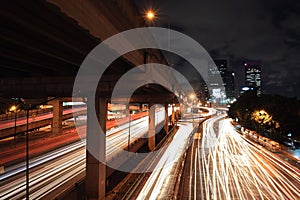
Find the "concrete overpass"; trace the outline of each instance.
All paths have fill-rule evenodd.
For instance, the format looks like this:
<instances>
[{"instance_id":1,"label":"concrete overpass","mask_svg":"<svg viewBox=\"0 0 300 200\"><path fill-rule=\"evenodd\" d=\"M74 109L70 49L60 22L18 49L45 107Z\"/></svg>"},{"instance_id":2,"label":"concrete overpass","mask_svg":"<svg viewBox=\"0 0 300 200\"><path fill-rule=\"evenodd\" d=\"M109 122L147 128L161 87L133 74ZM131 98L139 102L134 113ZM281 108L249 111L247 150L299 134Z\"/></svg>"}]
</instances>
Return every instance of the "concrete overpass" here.
<instances>
[{"instance_id":1,"label":"concrete overpass","mask_svg":"<svg viewBox=\"0 0 300 200\"><path fill-rule=\"evenodd\" d=\"M27 129L27 126L26 117L24 117L20 119L17 119L17 125L15 130L15 128L13 122L0 123L0 139L8 137L15 136L15 133L25 133ZM48 113L39 116L35 116L34 118L30 115L28 127L29 125L29 130L33 130L39 128L49 125L53 125L53 115L52 113ZM80 108L78 109L73 111L72 109L66 110L62 113L62 121L65 120L78 116L82 115L86 115L86 109L84 108Z\"/></svg>"},{"instance_id":2,"label":"concrete overpass","mask_svg":"<svg viewBox=\"0 0 300 200\"><path fill-rule=\"evenodd\" d=\"M21 0L16 2L2 1L0 5L0 16L3 22L0 36L2 43L0 57L0 97L5 98L18 97L28 99L47 99L52 96L58 98L53 101L53 129L57 132L61 131L62 111L62 102L59 98L72 97L72 90L76 74L82 62L88 53L100 42L117 33L134 28L145 26L142 14L138 12L132 0L100 1L89 0L85 1L77 0L71 2L58 0L54 0L31 2ZM104 197L105 191L106 165L98 161L104 159L106 139L93 128L95 124L90 123L92 117L91 111L96 110L97 118L102 129L106 131L106 121L107 105L110 101L112 91L118 80L128 71L136 66L150 62L168 64L162 53L154 49L144 49L128 53L115 60L105 72L99 83L102 86L97 88L96 106L90 104L91 97L87 97L87 143L88 147L94 141L99 145L95 147L99 154L98 160L87 151L86 186L86 194L88 199L100 199ZM151 105L158 103L166 105L177 103L175 92L154 84L149 84L138 89L131 98L129 102L142 102ZM154 148L155 113L150 108L149 117L149 132L148 145L150 150ZM175 85L177 96L181 86ZM174 120L174 111L172 119Z\"/></svg>"}]
</instances>

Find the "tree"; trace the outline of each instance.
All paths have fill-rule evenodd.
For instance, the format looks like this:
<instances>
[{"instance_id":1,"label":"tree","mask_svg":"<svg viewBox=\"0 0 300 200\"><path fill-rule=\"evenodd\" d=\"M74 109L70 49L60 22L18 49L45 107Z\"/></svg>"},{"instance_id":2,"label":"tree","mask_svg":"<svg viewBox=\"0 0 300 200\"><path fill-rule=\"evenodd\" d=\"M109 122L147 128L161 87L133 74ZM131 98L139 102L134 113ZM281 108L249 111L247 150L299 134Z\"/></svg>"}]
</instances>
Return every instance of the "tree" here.
<instances>
[{"instance_id":1,"label":"tree","mask_svg":"<svg viewBox=\"0 0 300 200\"><path fill-rule=\"evenodd\" d=\"M289 98L277 95L268 95L264 94L259 97L257 96L255 91L249 91L241 96L230 108L228 113L230 117L234 119L238 119L240 124L248 129L255 130L262 133L266 134L270 137L277 140L286 136L286 134L291 132L295 136L300 137L299 133L300 127L300 104L298 100L294 98Z\"/></svg>"}]
</instances>

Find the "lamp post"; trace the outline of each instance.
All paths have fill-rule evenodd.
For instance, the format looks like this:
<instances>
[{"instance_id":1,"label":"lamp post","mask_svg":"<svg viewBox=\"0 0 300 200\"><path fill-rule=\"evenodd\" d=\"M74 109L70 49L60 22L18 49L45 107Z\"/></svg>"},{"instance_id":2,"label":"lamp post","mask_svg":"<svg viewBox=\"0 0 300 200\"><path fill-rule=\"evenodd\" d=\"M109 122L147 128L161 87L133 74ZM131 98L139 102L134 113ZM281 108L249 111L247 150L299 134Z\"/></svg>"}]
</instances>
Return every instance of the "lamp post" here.
<instances>
[{"instance_id":1,"label":"lamp post","mask_svg":"<svg viewBox=\"0 0 300 200\"><path fill-rule=\"evenodd\" d=\"M33 106L32 105L27 108L26 111L26 200L29 200L29 193L30 195L29 186L30 188L29 181L29 111L35 107L35 106L44 104L48 102L56 99L61 97L55 97L51 99L46 101L39 104L37 104Z\"/></svg>"},{"instance_id":2,"label":"lamp post","mask_svg":"<svg viewBox=\"0 0 300 200\"><path fill-rule=\"evenodd\" d=\"M155 121L156 125L155 126L159 124L159 120L158 122L159 118L159 117L158 113L155 112L156 116L156 123ZM158 106L158 110L161 110L159 108Z\"/></svg>"},{"instance_id":3,"label":"lamp post","mask_svg":"<svg viewBox=\"0 0 300 200\"><path fill-rule=\"evenodd\" d=\"M131 122L131 118L130 109L129 111L129 128L128 141L128 150L129 152L130 144L130 133L131 129L130 131Z\"/></svg>"},{"instance_id":4,"label":"lamp post","mask_svg":"<svg viewBox=\"0 0 300 200\"><path fill-rule=\"evenodd\" d=\"M26 111L26 199L29 200L29 107Z\"/></svg>"},{"instance_id":5,"label":"lamp post","mask_svg":"<svg viewBox=\"0 0 300 200\"><path fill-rule=\"evenodd\" d=\"M16 132L17 124L17 110L13 113L15 114L14 119L14 145L16 141L16 134L17 130Z\"/></svg>"},{"instance_id":6,"label":"lamp post","mask_svg":"<svg viewBox=\"0 0 300 200\"><path fill-rule=\"evenodd\" d=\"M15 142L16 134L16 129L17 115L17 106L13 105L14 106L11 106L9 110L10 112L14 112L14 140Z\"/></svg>"},{"instance_id":7,"label":"lamp post","mask_svg":"<svg viewBox=\"0 0 300 200\"><path fill-rule=\"evenodd\" d=\"M150 9L150 11L149 9L146 13L146 17L149 21L153 21L156 17L154 11Z\"/></svg>"},{"instance_id":8,"label":"lamp post","mask_svg":"<svg viewBox=\"0 0 300 200\"><path fill-rule=\"evenodd\" d=\"M155 11L151 9L150 9L146 11L145 14L145 18L148 23L154 23L154 22L158 17L156 15ZM170 46L170 20L168 16L167 15L168 21L167 20L168 24L168 48L169 52L168 57L169 55L168 59L168 62L171 67L171 61Z\"/></svg>"},{"instance_id":9,"label":"lamp post","mask_svg":"<svg viewBox=\"0 0 300 200\"><path fill-rule=\"evenodd\" d=\"M193 108L194 100L196 96L193 92L191 95L190 93L190 99L192 100L191 103L191 112L193 120L193 122L195 122L194 119Z\"/></svg>"},{"instance_id":10,"label":"lamp post","mask_svg":"<svg viewBox=\"0 0 300 200\"><path fill-rule=\"evenodd\" d=\"M29 200L29 112L30 108L29 107L26 111L26 199ZM14 105L12 106L11 106L9 110L10 112L14 112L15 114L14 119L15 117L14 130L14 140L16 136L16 130L17 112L18 107Z\"/></svg>"}]
</instances>

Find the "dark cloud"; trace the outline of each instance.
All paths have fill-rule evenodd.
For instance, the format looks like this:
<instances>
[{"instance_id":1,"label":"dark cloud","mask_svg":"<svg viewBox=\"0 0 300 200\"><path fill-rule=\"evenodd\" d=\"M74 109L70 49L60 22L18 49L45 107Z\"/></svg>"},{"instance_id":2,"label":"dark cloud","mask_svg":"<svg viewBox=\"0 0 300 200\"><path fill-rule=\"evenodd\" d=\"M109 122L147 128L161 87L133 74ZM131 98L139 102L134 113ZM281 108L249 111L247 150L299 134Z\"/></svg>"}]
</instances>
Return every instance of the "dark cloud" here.
<instances>
[{"instance_id":1,"label":"dark cloud","mask_svg":"<svg viewBox=\"0 0 300 200\"><path fill-rule=\"evenodd\" d=\"M159 18L155 23L156 26L165 26L169 22L174 29L178 28L182 32L190 36L199 42L210 54L214 58L225 58L229 60L230 67L234 70L239 77L237 81L240 87L243 83L244 74L242 62L246 60L253 60L260 61L262 69L263 85L263 92L270 93L274 93L289 96L296 96L300 98L300 85L299 81L300 77L300 0L245 0L241 1L235 0L229 0L225 1L219 0L202 1L186 0L172 0L156 1L136 0L140 9L147 5L154 5L153 8L158 10Z\"/></svg>"}]
</instances>

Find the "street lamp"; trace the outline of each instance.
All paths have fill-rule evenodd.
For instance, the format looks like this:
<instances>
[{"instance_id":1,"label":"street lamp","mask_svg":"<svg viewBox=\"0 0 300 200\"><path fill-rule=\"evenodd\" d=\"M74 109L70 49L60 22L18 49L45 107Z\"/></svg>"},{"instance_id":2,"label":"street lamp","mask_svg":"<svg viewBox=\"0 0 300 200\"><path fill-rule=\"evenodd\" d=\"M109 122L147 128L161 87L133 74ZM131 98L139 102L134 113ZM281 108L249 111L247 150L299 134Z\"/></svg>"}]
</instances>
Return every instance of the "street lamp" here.
<instances>
[{"instance_id":1,"label":"street lamp","mask_svg":"<svg viewBox=\"0 0 300 200\"><path fill-rule=\"evenodd\" d=\"M131 119L131 114L129 109L129 128L128 141L128 150L129 152L130 144L130 133Z\"/></svg>"},{"instance_id":2,"label":"street lamp","mask_svg":"<svg viewBox=\"0 0 300 200\"><path fill-rule=\"evenodd\" d=\"M27 108L26 111L26 199L30 200L29 199L29 112L30 108ZM14 112L15 113L14 134L14 140L16 137L16 129L17 113L18 107L16 105L12 105L9 109L10 112Z\"/></svg>"},{"instance_id":3,"label":"street lamp","mask_svg":"<svg viewBox=\"0 0 300 200\"><path fill-rule=\"evenodd\" d=\"M148 10L146 13L146 18L150 21L154 20L156 16L155 15L154 11L152 10Z\"/></svg>"},{"instance_id":4,"label":"street lamp","mask_svg":"<svg viewBox=\"0 0 300 200\"><path fill-rule=\"evenodd\" d=\"M10 112L14 112L14 143L16 139L16 129L17 115L17 106L13 105L14 106L11 106L9 110Z\"/></svg>"},{"instance_id":5,"label":"street lamp","mask_svg":"<svg viewBox=\"0 0 300 200\"><path fill-rule=\"evenodd\" d=\"M9 108L10 113L11 112L13 112L17 110L17 106L13 105Z\"/></svg>"},{"instance_id":6,"label":"street lamp","mask_svg":"<svg viewBox=\"0 0 300 200\"><path fill-rule=\"evenodd\" d=\"M189 96L191 100L191 104L193 108L195 97L197 96L193 93L191 94L189 95L191 96Z\"/></svg>"},{"instance_id":7,"label":"street lamp","mask_svg":"<svg viewBox=\"0 0 300 200\"><path fill-rule=\"evenodd\" d=\"M30 193L29 186L30 188L29 183L29 111L36 107L36 106L41 105L53 100L60 98L61 97L55 97L39 104L37 104L33 106L32 105L27 108L26 109L26 200L29 200L29 195Z\"/></svg>"},{"instance_id":8,"label":"street lamp","mask_svg":"<svg viewBox=\"0 0 300 200\"><path fill-rule=\"evenodd\" d=\"M191 94L190 95L190 99L193 100L195 99L195 94L193 93Z\"/></svg>"},{"instance_id":9,"label":"street lamp","mask_svg":"<svg viewBox=\"0 0 300 200\"><path fill-rule=\"evenodd\" d=\"M145 17L143 18L145 18L147 23L150 24L152 23L158 18L155 11L152 9L148 9L145 13ZM170 21L169 16L167 16L168 30L168 49L170 52L170 33L171 35L170 30ZM167 61L171 67L171 55L169 52L168 57L169 57Z\"/></svg>"},{"instance_id":10,"label":"street lamp","mask_svg":"<svg viewBox=\"0 0 300 200\"><path fill-rule=\"evenodd\" d=\"M193 110L194 100L196 96L193 92L192 94L189 95L191 96L189 96L192 101L191 102L191 113L193 120L194 123L194 114Z\"/></svg>"},{"instance_id":11,"label":"street lamp","mask_svg":"<svg viewBox=\"0 0 300 200\"><path fill-rule=\"evenodd\" d=\"M153 22L156 18L156 13L151 9L150 9L146 11L145 14L145 19L148 20L146 21L150 23Z\"/></svg>"},{"instance_id":12,"label":"street lamp","mask_svg":"<svg viewBox=\"0 0 300 200\"><path fill-rule=\"evenodd\" d=\"M29 112L30 108L27 108L26 113L26 199L29 200Z\"/></svg>"}]
</instances>

